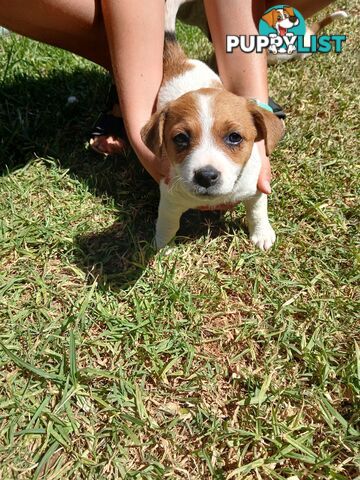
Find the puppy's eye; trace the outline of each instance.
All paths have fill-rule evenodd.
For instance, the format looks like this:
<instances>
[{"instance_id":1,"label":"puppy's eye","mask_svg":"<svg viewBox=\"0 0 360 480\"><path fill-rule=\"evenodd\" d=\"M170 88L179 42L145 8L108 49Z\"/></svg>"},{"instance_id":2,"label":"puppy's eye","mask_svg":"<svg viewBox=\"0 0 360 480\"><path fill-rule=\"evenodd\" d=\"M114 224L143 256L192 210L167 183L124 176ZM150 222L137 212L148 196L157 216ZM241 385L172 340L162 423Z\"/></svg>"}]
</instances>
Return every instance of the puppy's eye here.
<instances>
[{"instance_id":1,"label":"puppy's eye","mask_svg":"<svg viewBox=\"0 0 360 480\"><path fill-rule=\"evenodd\" d=\"M190 138L188 134L186 133L179 133L173 137L173 141L174 143L177 147L182 149L187 147L188 146L190 142Z\"/></svg>"},{"instance_id":2,"label":"puppy's eye","mask_svg":"<svg viewBox=\"0 0 360 480\"><path fill-rule=\"evenodd\" d=\"M226 143L230 146L234 146L238 145L243 141L243 137L238 133L237 132L233 132L224 138L225 142Z\"/></svg>"}]
</instances>

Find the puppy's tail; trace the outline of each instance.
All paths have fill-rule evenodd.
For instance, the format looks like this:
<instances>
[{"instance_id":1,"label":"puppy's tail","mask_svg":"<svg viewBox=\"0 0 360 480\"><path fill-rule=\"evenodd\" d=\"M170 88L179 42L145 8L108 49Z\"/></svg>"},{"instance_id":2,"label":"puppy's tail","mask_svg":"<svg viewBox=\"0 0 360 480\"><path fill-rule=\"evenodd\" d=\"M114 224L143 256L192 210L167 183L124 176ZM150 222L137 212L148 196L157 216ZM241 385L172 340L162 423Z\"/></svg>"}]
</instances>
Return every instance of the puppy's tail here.
<instances>
[{"instance_id":1,"label":"puppy's tail","mask_svg":"<svg viewBox=\"0 0 360 480\"><path fill-rule=\"evenodd\" d=\"M166 0L165 7L165 40L172 41L176 41L176 18L178 11L182 4L194 1L195 0Z\"/></svg>"},{"instance_id":2,"label":"puppy's tail","mask_svg":"<svg viewBox=\"0 0 360 480\"><path fill-rule=\"evenodd\" d=\"M163 80L170 76L173 76L175 71L181 71L182 67L186 64L187 58L179 43L176 41L176 17L179 7L183 4L194 0L166 0L165 9L165 35L163 59L163 69L164 73Z\"/></svg>"},{"instance_id":3,"label":"puppy's tail","mask_svg":"<svg viewBox=\"0 0 360 480\"><path fill-rule=\"evenodd\" d=\"M337 11L327 16L323 19L318 22L314 23L310 28L314 34L316 34L325 27L330 24L335 20L347 18L349 15L344 11Z\"/></svg>"}]
</instances>

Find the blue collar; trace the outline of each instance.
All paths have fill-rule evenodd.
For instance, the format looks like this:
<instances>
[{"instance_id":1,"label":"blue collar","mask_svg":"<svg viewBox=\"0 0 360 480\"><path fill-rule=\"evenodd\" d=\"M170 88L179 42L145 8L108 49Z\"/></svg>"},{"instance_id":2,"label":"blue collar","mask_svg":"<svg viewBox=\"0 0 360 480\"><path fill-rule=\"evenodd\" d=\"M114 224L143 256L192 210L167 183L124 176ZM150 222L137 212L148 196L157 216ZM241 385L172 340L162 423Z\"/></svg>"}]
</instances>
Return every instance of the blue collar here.
<instances>
[{"instance_id":1,"label":"blue collar","mask_svg":"<svg viewBox=\"0 0 360 480\"><path fill-rule=\"evenodd\" d=\"M258 100L259 99L253 98L252 101L257 105L262 108L271 112L272 113L274 113L273 108L269 105Z\"/></svg>"}]
</instances>

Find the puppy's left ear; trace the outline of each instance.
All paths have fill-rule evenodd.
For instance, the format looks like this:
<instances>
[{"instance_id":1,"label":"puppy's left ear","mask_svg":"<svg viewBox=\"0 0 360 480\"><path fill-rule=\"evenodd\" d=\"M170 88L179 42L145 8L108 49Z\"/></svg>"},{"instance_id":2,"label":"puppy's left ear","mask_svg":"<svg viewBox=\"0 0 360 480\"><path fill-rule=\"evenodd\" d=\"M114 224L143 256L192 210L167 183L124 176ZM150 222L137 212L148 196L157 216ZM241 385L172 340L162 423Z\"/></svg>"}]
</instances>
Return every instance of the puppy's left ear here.
<instances>
[{"instance_id":1,"label":"puppy's left ear","mask_svg":"<svg viewBox=\"0 0 360 480\"><path fill-rule=\"evenodd\" d=\"M278 118L275 114L249 101L249 109L253 119L257 132L257 136L255 141L265 140L266 154L269 156L275 148L284 135L285 131L284 122Z\"/></svg>"},{"instance_id":2,"label":"puppy's left ear","mask_svg":"<svg viewBox=\"0 0 360 480\"><path fill-rule=\"evenodd\" d=\"M166 111L162 109L162 111L154 113L149 120L141 130L140 134L143 141L146 146L154 153L156 157L160 158L162 155L163 140L165 120L166 116Z\"/></svg>"}]
</instances>

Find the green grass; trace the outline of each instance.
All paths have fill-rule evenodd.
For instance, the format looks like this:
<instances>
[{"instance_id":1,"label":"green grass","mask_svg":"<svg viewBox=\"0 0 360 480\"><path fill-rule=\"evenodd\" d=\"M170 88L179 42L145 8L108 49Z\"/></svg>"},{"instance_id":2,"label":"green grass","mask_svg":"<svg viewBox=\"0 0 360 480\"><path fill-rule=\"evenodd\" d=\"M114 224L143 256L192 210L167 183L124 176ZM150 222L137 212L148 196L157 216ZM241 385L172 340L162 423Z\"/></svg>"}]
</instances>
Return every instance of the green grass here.
<instances>
[{"instance_id":1,"label":"green grass","mask_svg":"<svg viewBox=\"0 0 360 480\"><path fill-rule=\"evenodd\" d=\"M67 53L14 36L0 39L0 163L0 471L0 479L240 479L353 479L358 475L360 346L356 255L358 128L358 83L357 58L360 28L355 18L332 26L331 32L349 34L343 54L315 55L304 62L277 66L270 70L271 93L288 112L287 135L272 158L274 178L269 212L279 240L269 253L258 252L249 242L242 222L244 213L242 205L223 219L195 212L185 218L179 243L169 256L154 252L151 247L158 199L157 187L139 166L134 157L101 159L86 148L86 133L104 104L108 79L100 68ZM210 49L196 31L182 28L180 36L189 54L201 56ZM355 15L355 0L336 3L332 9L344 7ZM76 95L80 102L68 107L67 96Z\"/></svg>"}]
</instances>

